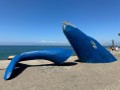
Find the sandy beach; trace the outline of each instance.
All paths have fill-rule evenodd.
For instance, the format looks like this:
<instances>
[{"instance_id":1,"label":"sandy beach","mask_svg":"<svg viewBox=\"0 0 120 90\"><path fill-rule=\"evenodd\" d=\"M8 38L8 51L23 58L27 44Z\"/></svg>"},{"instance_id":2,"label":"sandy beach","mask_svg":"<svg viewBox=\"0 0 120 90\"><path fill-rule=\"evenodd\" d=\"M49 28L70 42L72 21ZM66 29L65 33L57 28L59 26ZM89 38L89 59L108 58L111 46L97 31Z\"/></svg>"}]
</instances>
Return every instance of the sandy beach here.
<instances>
[{"instance_id":1,"label":"sandy beach","mask_svg":"<svg viewBox=\"0 0 120 90\"><path fill-rule=\"evenodd\" d=\"M24 61L21 62L15 70L10 80L4 81L3 78L5 70L8 64L9 64L9 60L1 60L0 63L0 90L120 90L120 52L114 52L116 51L112 52L118 60L114 62L110 63L100 63L96 64L90 63L84 63L78 62L78 58L75 56L71 56L63 65L59 66L54 65L52 62L40 60Z\"/></svg>"}]
</instances>

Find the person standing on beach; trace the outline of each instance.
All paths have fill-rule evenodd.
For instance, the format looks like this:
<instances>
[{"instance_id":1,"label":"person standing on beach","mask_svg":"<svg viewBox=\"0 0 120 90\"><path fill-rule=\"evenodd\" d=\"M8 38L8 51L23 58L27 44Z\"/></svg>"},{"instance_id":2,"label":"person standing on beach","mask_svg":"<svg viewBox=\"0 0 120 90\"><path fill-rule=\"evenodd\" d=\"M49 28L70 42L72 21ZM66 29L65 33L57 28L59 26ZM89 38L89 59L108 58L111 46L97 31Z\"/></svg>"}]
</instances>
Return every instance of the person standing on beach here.
<instances>
[{"instance_id":1,"label":"person standing on beach","mask_svg":"<svg viewBox=\"0 0 120 90\"><path fill-rule=\"evenodd\" d=\"M114 49L113 45L111 48L112 52Z\"/></svg>"},{"instance_id":2,"label":"person standing on beach","mask_svg":"<svg viewBox=\"0 0 120 90\"><path fill-rule=\"evenodd\" d=\"M116 46L115 49L115 51L118 51L118 46Z\"/></svg>"}]
</instances>

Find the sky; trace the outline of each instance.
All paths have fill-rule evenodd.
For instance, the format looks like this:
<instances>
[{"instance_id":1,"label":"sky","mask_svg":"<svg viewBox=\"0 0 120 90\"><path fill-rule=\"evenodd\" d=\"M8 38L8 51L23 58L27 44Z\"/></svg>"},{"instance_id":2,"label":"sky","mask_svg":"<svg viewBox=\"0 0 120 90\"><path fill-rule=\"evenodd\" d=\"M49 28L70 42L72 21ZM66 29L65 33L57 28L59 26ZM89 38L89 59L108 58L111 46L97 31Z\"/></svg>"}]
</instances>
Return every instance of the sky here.
<instances>
[{"instance_id":1,"label":"sky","mask_svg":"<svg viewBox=\"0 0 120 90\"><path fill-rule=\"evenodd\" d=\"M66 20L74 25L84 32L86 34L94 38L100 42L100 43L105 44L111 43L111 40L115 40L116 43L120 42L120 37L117 35L120 31L120 0L0 0L0 45L40 45L44 44L65 45L69 45L68 41L63 33L62 28L62 22Z\"/></svg>"}]
</instances>

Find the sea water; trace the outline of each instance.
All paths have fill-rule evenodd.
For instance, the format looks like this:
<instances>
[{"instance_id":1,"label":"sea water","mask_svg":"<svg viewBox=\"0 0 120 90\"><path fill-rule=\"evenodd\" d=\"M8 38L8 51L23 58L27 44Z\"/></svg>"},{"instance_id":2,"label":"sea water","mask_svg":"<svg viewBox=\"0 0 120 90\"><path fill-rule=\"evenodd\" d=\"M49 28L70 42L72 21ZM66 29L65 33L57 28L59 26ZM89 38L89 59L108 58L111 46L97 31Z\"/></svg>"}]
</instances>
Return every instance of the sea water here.
<instances>
[{"instance_id":1,"label":"sea water","mask_svg":"<svg viewBox=\"0 0 120 90\"><path fill-rule=\"evenodd\" d=\"M7 45L2 46L4 45L0 46L0 60L7 60L8 58L8 56L17 55L22 54L20 53L26 52L40 50L50 48L58 48L71 49L73 52L72 56L73 55L75 55L75 53L71 46L21 46L9 45L11 46Z\"/></svg>"}]
</instances>

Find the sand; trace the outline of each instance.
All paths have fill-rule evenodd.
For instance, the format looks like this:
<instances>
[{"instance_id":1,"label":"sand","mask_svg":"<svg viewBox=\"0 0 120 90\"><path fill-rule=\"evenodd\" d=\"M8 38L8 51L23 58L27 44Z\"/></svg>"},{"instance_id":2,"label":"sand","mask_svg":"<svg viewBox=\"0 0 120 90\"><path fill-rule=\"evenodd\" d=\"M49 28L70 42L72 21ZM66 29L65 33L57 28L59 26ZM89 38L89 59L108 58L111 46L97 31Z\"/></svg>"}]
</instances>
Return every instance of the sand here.
<instances>
[{"instance_id":1,"label":"sand","mask_svg":"<svg viewBox=\"0 0 120 90\"><path fill-rule=\"evenodd\" d=\"M9 61L8 60L2 61L0 61L0 90L120 90L120 53L115 51L113 52L112 52L116 57L118 60L114 62L110 63L106 63L102 64L102 63L97 64L83 63L77 61L77 57L75 56L70 57L62 66L57 66L52 63L52 62L40 60L24 61L19 64L20 69L19 67L15 70L13 75L11 79L6 81L3 80L5 69L9 63Z\"/></svg>"}]
</instances>

